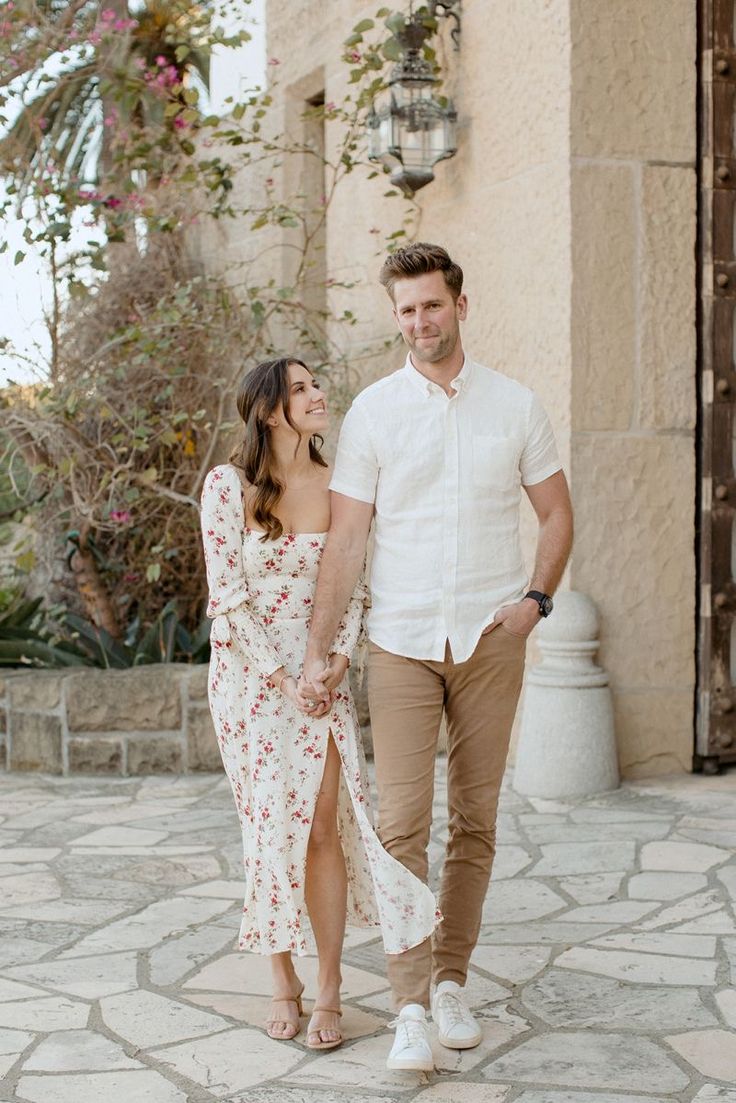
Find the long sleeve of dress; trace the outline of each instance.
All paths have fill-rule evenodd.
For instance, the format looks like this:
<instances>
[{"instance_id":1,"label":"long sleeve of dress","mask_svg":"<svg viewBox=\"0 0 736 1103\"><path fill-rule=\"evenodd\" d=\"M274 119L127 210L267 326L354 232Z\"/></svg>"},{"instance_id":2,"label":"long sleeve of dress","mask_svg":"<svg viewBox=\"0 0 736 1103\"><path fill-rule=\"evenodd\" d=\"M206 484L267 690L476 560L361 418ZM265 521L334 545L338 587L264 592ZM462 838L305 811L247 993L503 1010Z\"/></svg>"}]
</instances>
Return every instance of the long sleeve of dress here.
<instances>
[{"instance_id":1,"label":"long sleeve of dress","mask_svg":"<svg viewBox=\"0 0 736 1103\"><path fill-rule=\"evenodd\" d=\"M213 468L205 480L201 500L201 525L209 593L207 616L213 618L212 639L226 642L231 636L235 638L260 672L267 677L282 666L282 660L270 641L263 625L251 608L247 581L243 566L244 513L241 487L236 471L227 464Z\"/></svg>"},{"instance_id":2,"label":"long sleeve of dress","mask_svg":"<svg viewBox=\"0 0 736 1103\"><path fill-rule=\"evenodd\" d=\"M347 610L337 630L330 652L346 656L348 660L363 636L365 625L365 614L370 605L369 593L363 571L351 597Z\"/></svg>"}]
</instances>

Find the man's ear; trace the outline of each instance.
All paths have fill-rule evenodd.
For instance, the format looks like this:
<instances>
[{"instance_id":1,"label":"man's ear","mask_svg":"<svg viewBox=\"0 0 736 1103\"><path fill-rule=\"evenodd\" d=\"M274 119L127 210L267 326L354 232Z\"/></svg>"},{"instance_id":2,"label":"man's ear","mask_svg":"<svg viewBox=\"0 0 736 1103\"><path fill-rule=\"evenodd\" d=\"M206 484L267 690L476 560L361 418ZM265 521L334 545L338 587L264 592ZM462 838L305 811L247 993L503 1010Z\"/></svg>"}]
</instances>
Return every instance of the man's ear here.
<instances>
[{"instance_id":1,"label":"man's ear","mask_svg":"<svg viewBox=\"0 0 736 1103\"><path fill-rule=\"evenodd\" d=\"M463 321L467 318L468 308L468 303L467 296L462 292L458 297L456 305L458 320Z\"/></svg>"}]
</instances>

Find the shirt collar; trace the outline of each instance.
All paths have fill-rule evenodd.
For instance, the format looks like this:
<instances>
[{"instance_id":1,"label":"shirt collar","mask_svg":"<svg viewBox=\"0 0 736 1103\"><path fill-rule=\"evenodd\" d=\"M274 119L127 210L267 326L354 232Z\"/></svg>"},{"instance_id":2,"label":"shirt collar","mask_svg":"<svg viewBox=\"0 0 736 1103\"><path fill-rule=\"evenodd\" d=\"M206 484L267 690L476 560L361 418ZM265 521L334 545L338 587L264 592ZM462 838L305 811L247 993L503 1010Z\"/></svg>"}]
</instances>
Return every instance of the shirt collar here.
<instances>
[{"instance_id":1,"label":"shirt collar","mask_svg":"<svg viewBox=\"0 0 736 1103\"><path fill-rule=\"evenodd\" d=\"M408 353L403 370L405 375L418 390L426 396L430 396L443 389L428 379L416 369L412 362L410 354ZM463 366L458 374L451 382L450 387L458 394L466 388L470 380L473 366L473 361L465 354Z\"/></svg>"}]
</instances>

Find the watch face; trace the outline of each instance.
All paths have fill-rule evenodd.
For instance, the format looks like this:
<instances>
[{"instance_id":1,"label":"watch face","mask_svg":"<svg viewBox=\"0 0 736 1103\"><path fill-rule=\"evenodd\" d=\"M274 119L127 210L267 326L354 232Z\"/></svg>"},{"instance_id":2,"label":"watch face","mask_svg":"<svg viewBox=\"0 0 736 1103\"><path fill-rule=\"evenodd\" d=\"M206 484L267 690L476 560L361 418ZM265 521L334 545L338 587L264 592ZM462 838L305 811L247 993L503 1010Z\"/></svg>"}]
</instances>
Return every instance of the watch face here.
<instances>
[{"instance_id":1,"label":"watch face","mask_svg":"<svg viewBox=\"0 0 736 1103\"><path fill-rule=\"evenodd\" d=\"M542 616L546 617L550 615L553 610L553 600L549 597L545 597L540 603L540 609Z\"/></svg>"}]
</instances>

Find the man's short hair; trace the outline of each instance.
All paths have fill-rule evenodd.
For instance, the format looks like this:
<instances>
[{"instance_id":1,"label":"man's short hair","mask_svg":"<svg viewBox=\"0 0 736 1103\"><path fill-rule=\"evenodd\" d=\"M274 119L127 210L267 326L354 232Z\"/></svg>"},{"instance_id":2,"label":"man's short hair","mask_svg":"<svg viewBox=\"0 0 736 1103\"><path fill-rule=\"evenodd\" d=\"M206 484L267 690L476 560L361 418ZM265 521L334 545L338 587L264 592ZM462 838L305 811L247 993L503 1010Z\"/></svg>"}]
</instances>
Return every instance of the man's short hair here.
<instances>
[{"instance_id":1,"label":"man's short hair","mask_svg":"<svg viewBox=\"0 0 736 1103\"><path fill-rule=\"evenodd\" d=\"M456 301L462 292L463 278L463 271L450 257L446 250L438 245L419 242L399 248L388 256L380 271L379 280L393 300L393 289L397 279L414 278L437 271L441 271L448 288Z\"/></svg>"}]
</instances>

